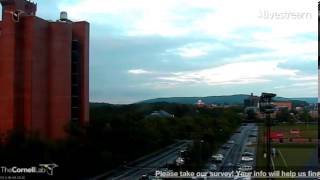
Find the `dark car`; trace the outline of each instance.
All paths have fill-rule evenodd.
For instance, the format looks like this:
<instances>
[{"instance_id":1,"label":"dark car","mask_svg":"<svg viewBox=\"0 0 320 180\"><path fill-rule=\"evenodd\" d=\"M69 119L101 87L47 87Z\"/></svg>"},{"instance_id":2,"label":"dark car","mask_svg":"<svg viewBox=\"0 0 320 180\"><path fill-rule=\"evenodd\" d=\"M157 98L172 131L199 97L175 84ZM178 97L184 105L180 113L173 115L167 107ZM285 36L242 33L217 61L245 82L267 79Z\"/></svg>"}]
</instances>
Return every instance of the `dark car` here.
<instances>
[{"instance_id":1,"label":"dark car","mask_svg":"<svg viewBox=\"0 0 320 180\"><path fill-rule=\"evenodd\" d=\"M222 149L230 149L231 147L232 146L226 144L222 146Z\"/></svg>"}]
</instances>

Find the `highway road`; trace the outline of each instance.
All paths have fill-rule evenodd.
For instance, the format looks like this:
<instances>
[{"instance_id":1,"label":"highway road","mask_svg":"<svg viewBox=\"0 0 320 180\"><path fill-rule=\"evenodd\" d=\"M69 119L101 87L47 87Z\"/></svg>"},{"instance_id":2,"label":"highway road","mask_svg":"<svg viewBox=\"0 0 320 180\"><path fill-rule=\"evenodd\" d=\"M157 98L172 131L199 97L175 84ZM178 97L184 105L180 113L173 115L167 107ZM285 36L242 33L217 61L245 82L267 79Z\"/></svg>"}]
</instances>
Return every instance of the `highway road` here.
<instances>
[{"instance_id":1,"label":"highway road","mask_svg":"<svg viewBox=\"0 0 320 180\"><path fill-rule=\"evenodd\" d=\"M217 153L224 155L224 160L220 163L208 162L207 166L209 167L212 163L217 165L217 171L224 172L229 172L237 170L236 164L249 165L255 168L255 161L245 162L241 162L241 159L243 152L249 152L254 154L253 157L255 157L256 150L254 146L249 146L248 142L256 143L258 137L250 137L250 135L255 134L257 135L257 129L258 127L254 124L248 124L240 126L238 133L234 133L230 138L228 142L224 143L230 147L226 148L221 147ZM133 166L126 166L126 169L113 174L110 176L106 176L103 178L99 178L97 179L116 180L133 180L140 179L144 175L150 174L154 172L167 164L174 163L178 156L178 151L185 148L193 142L191 141L186 141L152 157L142 161L138 163ZM215 178L218 179L224 179L222 178ZM206 168L204 171L208 170Z\"/></svg>"},{"instance_id":2,"label":"highway road","mask_svg":"<svg viewBox=\"0 0 320 180\"><path fill-rule=\"evenodd\" d=\"M111 177L107 177L106 180L135 180L140 178L144 175L148 174L155 171L157 169L167 164L175 162L178 156L177 152L181 149L185 148L193 142L191 141L186 141L180 145L173 148L147 160L142 162L138 164L133 167L127 167L127 170Z\"/></svg>"},{"instance_id":3,"label":"highway road","mask_svg":"<svg viewBox=\"0 0 320 180\"><path fill-rule=\"evenodd\" d=\"M238 170L237 164L252 166L254 170L255 164L255 159L253 160L254 161L245 162L241 161L242 154L245 152L249 152L252 153L254 158L255 158L256 151L256 150L255 146L250 146L250 144L255 144L257 141L257 137L253 136L258 134L257 127L255 124L250 123L245 125L241 126L238 133L235 133L231 136L229 140L225 145L229 145L231 147L227 149L221 147L218 151L217 154L223 154L224 156L224 160L220 163L209 162L207 165L208 167L212 164L216 164L217 166L217 171L224 172L229 172ZM222 178L216 178L219 179L224 179ZM235 143L229 143L231 142L229 141L233 142ZM252 136L254 137L249 137Z\"/></svg>"},{"instance_id":4,"label":"highway road","mask_svg":"<svg viewBox=\"0 0 320 180\"><path fill-rule=\"evenodd\" d=\"M244 152L248 152L253 153L255 158L255 147L249 146L252 143L256 143L256 137L249 137L249 135L254 133L253 130L257 128L254 124L249 124L246 126L242 126L242 128L241 133L237 134L234 135L231 139L235 141L235 143L232 148L230 148L229 152L226 156L224 160L220 169L220 171L226 171L235 170L235 166L228 166L229 163L232 163L233 165L237 165L238 163L253 166L255 165L253 161L245 163L241 163L241 159L242 155Z\"/></svg>"}]
</instances>

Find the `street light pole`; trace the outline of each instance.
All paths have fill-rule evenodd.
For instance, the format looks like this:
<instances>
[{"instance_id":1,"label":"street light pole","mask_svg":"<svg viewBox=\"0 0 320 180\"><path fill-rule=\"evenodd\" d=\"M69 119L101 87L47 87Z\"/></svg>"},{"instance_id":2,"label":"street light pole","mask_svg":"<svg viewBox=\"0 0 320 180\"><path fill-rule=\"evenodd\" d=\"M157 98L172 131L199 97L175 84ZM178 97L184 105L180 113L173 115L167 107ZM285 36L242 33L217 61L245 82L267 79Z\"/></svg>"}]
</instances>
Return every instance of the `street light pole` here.
<instances>
[{"instance_id":1,"label":"street light pole","mask_svg":"<svg viewBox=\"0 0 320 180\"><path fill-rule=\"evenodd\" d=\"M268 93L262 93L259 104L260 111L266 114L266 131L267 149L267 154L266 156L267 160L267 164L266 169L267 167L267 173L271 172L271 113L275 112L274 111L273 106L271 103L272 98L276 96L276 94ZM270 179L272 178L267 178Z\"/></svg>"},{"instance_id":2,"label":"street light pole","mask_svg":"<svg viewBox=\"0 0 320 180\"><path fill-rule=\"evenodd\" d=\"M200 155L199 159L200 161L199 162L201 167L202 159L202 144L204 141L205 140L200 140L200 150L199 155Z\"/></svg>"},{"instance_id":3,"label":"street light pole","mask_svg":"<svg viewBox=\"0 0 320 180\"><path fill-rule=\"evenodd\" d=\"M271 122L270 122L271 120L270 113L267 113L266 116L267 134L266 132L267 138L267 172L271 172Z\"/></svg>"}]
</instances>

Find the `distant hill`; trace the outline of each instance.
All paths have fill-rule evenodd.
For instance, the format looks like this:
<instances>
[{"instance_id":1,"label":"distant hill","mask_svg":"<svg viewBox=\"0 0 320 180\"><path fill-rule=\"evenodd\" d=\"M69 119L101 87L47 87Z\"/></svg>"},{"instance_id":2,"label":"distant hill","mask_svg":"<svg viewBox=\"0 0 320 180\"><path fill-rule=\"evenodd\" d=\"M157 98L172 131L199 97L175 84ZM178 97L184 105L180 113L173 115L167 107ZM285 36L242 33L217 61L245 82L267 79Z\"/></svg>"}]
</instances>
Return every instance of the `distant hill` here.
<instances>
[{"instance_id":1,"label":"distant hill","mask_svg":"<svg viewBox=\"0 0 320 180\"><path fill-rule=\"evenodd\" d=\"M314 98L310 97L311 98L290 98L291 100L295 100L304 101L308 103L317 103L318 102L318 98Z\"/></svg>"},{"instance_id":2,"label":"distant hill","mask_svg":"<svg viewBox=\"0 0 320 180\"><path fill-rule=\"evenodd\" d=\"M199 97L177 97L163 98L159 98L147 100L138 103L152 103L165 102L170 103L189 104L194 104L199 100L201 99L204 103L209 104L243 104L243 100L249 96L250 95L232 95L228 96L217 96Z\"/></svg>"},{"instance_id":3,"label":"distant hill","mask_svg":"<svg viewBox=\"0 0 320 180\"><path fill-rule=\"evenodd\" d=\"M234 104L243 104L244 99L248 98L249 95L239 94L239 95L219 96L198 97L179 97L161 98L151 99L139 102L137 103L154 103L165 102L170 103L189 104L195 104L200 98L204 103L209 104L229 104L227 105ZM273 100L280 101L284 101L291 100L296 104L301 104L299 103L305 104L305 102L310 103L315 103L318 101L317 98L291 98L277 97Z\"/></svg>"}]
</instances>

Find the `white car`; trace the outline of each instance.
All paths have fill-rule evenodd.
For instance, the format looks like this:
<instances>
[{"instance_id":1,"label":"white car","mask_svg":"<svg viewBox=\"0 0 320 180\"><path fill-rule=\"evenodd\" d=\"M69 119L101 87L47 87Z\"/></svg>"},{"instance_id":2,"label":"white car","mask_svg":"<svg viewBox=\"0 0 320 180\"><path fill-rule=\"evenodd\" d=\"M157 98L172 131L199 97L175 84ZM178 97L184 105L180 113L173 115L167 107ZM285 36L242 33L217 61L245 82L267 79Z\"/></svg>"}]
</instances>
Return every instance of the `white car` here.
<instances>
[{"instance_id":1,"label":"white car","mask_svg":"<svg viewBox=\"0 0 320 180\"><path fill-rule=\"evenodd\" d=\"M230 144L234 144L236 142L234 140L230 140L226 143Z\"/></svg>"},{"instance_id":2,"label":"white car","mask_svg":"<svg viewBox=\"0 0 320 180\"><path fill-rule=\"evenodd\" d=\"M243 165L239 167L238 170L243 172L252 171L253 170L252 166L247 165Z\"/></svg>"},{"instance_id":3,"label":"white car","mask_svg":"<svg viewBox=\"0 0 320 180\"><path fill-rule=\"evenodd\" d=\"M212 158L215 162L216 161L221 162L224 158L225 157L221 154L215 154L217 155L213 155Z\"/></svg>"},{"instance_id":4,"label":"white car","mask_svg":"<svg viewBox=\"0 0 320 180\"><path fill-rule=\"evenodd\" d=\"M249 140L246 144L246 146L251 146L253 143L250 141Z\"/></svg>"},{"instance_id":5,"label":"white car","mask_svg":"<svg viewBox=\"0 0 320 180\"><path fill-rule=\"evenodd\" d=\"M184 159L180 157L179 156L176 160L176 164L179 165L183 165L184 163Z\"/></svg>"},{"instance_id":6,"label":"white car","mask_svg":"<svg viewBox=\"0 0 320 180\"><path fill-rule=\"evenodd\" d=\"M212 158L219 157L223 158L225 157L221 154L215 154L217 155L213 155Z\"/></svg>"},{"instance_id":7,"label":"white car","mask_svg":"<svg viewBox=\"0 0 320 180\"><path fill-rule=\"evenodd\" d=\"M241 161L247 162L255 160L251 157L245 156L242 156Z\"/></svg>"},{"instance_id":8,"label":"white car","mask_svg":"<svg viewBox=\"0 0 320 180\"><path fill-rule=\"evenodd\" d=\"M212 172L215 171L217 171L217 166L215 164L211 164L208 166L208 170Z\"/></svg>"}]
</instances>

